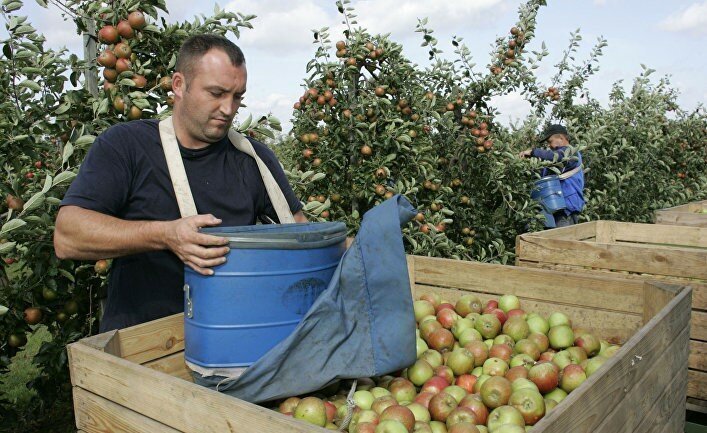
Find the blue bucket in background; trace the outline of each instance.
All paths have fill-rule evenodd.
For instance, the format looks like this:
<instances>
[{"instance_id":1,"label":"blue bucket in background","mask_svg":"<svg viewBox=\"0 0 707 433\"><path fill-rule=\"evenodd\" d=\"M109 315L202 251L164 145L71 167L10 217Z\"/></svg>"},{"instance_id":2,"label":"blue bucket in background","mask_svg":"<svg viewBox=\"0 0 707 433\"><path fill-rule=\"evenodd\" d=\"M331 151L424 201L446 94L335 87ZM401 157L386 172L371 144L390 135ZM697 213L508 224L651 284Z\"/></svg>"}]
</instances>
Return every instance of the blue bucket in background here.
<instances>
[{"instance_id":1,"label":"blue bucket in background","mask_svg":"<svg viewBox=\"0 0 707 433\"><path fill-rule=\"evenodd\" d=\"M346 225L339 222L204 228L203 233L230 238L230 251L224 264L214 268L214 276L204 276L185 266L185 361L207 368L248 367L291 333L297 326L321 292L325 290L345 250Z\"/></svg>"},{"instance_id":2,"label":"blue bucket in background","mask_svg":"<svg viewBox=\"0 0 707 433\"><path fill-rule=\"evenodd\" d=\"M546 211L553 213L566 208L566 204L562 190L559 177L555 175L547 176L535 181L534 186L531 192L531 198L539 201Z\"/></svg>"}]
</instances>

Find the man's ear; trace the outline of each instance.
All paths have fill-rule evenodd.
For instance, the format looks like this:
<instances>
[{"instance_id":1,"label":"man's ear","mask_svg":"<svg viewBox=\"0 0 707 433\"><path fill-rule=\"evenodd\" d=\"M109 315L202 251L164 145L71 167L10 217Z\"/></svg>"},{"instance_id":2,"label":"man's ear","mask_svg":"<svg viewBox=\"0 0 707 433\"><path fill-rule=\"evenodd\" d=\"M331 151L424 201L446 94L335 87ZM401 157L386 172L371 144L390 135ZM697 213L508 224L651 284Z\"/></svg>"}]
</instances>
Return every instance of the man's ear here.
<instances>
[{"instance_id":1,"label":"man's ear","mask_svg":"<svg viewBox=\"0 0 707 433\"><path fill-rule=\"evenodd\" d=\"M172 91L174 92L175 96L181 98L186 91L186 84L187 86L186 80L184 76L181 72L175 72L172 77Z\"/></svg>"}]
</instances>

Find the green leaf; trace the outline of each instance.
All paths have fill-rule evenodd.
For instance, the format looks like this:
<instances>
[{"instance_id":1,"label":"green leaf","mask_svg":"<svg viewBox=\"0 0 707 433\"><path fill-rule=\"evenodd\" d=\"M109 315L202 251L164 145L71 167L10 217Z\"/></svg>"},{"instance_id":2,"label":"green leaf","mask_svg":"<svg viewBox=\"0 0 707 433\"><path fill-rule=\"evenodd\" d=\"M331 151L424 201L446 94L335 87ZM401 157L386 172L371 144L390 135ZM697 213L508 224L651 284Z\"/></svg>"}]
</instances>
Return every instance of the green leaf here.
<instances>
[{"instance_id":1,"label":"green leaf","mask_svg":"<svg viewBox=\"0 0 707 433\"><path fill-rule=\"evenodd\" d=\"M8 308L2 305L0 305L0 317L5 315L9 310Z\"/></svg>"},{"instance_id":2,"label":"green leaf","mask_svg":"<svg viewBox=\"0 0 707 433\"><path fill-rule=\"evenodd\" d=\"M41 90L41 89L40 85L33 81L29 80L25 80L18 84L20 85L17 86L28 88L37 92Z\"/></svg>"},{"instance_id":3,"label":"green leaf","mask_svg":"<svg viewBox=\"0 0 707 433\"><path fill-rule=\"evenodd\" d=\"M25 221L19 218L16 218L11 220L3 225L0 229L0 235L3 235L10 232L11 231L23 226L27 224L26 223Z\"/></svg>"},{"instance_id":4,"label":"green leaf","mask_svg":"<svg viewBox=\"0 0 707 433\"><path fill-rule=\"evenodd\" d=\"M74 149L73 145L69 142L65 144L62 156L62 164L66 163L73 153Z\"/></svg>"},{"instance_id":5,"label":"green leaf","mask_svg":"<svg viewBox=\"0 0 707 433\"><path fill-rule=\"evenodd\" d=\"M44 193L48 192L52 185L52 177L51 175L47 175L42 191Z\"/></svg>"},{"instance_id":6,"label":"green leaf","mask_svg":"<svg viewBox=\"0 0 707 433\"><path fill-rule=\"evenodd\" d=\"M45 194L41 191L36 193L26 202L24 207L21 213L22 214L26 213L37 208L43 204L45 199Z\"/></svg>"},{"instance_id":7,"label":"green leaf","mask_svg":"<svg viewBox=\"0 0 707 433\"><path fill-rule=\"evenodd\" d=\"M43 0L35 0L37 4L44 8L47 8L47 3Z\"/></svg>"},{"instance_id":8,"label":"green leaf","mask_svg":"<svg viewBox=\"0 0 707 433\"><path fill-rule=\"evenodd\" d=\"M324 173L316 173L311 179L312 182L322 179L326 177L326 174Z\"/></svg>"},{"instance_id":9,"label":"green leaf","mask_svg":"<svg viewBox=\"0 0 707 433\"><path fill-rule=\"evenodd\" d=\"M75 279L73 275L64 269L58 269L58 272L68 279L68 280L72 282L72 283L75 282Z\"/></svg>"},{"instance_id":10,"label":"green leaf","mask_svg":"<svg viewBox=\"0 0 707 433\"><path fill-rule=\"evenodd\" d=\"M64 114L66 112L71 108L71 103L68 101L66 101L55 110L55 114L58 115Z\"/></svg>"},{"instance_id":11,"label":"green leaf","mask_svg":"<svg viewBox=\"0 0 707 433\"><path fill-rule=\"evenodd\" d=\"M61 184L61 183L69 181L76 177L76 173L75 173L71 171L65 171L59 174L54 178L52 186L55 186Z\"/></svg>"},{"instance_id":12,"label":"green leaf","mask_svg":"<svg viewBox=\"0 0 707 433\"><path fill-rule=\"evenodd\" d=\"M16 242L5 242L0 244L0 254L4 254L9 252L13 250L16 244Z\"/></svg>"}]
</instances>

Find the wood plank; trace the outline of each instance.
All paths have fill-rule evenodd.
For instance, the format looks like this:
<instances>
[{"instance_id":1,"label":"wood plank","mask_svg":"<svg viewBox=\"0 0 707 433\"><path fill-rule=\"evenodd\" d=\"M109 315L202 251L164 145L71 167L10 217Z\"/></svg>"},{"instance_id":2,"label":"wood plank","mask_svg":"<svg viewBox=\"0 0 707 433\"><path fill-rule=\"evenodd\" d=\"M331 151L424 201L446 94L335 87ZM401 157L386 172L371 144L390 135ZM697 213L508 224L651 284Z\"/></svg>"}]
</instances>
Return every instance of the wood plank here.
<instances>
[{"instance_id":1,"label":"wood plank","mask_svg":"<svg viewBox=\"0 0 707 433\"><path fill-rule=\"evenodd\" d=\"M592 267L671 276L688 277L707 280L707 250L701 250L684 248L678 249L667 249L656 246L646 247L638 245L625 245L594 243L567 240L547 239L537 235L521 235L521 240L515 253L525 261L530 261Z\"/></svg>"},{"instance_id":2,"label":"wood plank","mask_svg":"<svg viewBox=\"0 0 707 433\"><path fill-rule=\"evenodd\" d=\"M640 425L634 431L634 433L676 433L684 431L685 421L686 416L685 409L685 400L679 393L672 393L668 394L663 394L663 398L659 400L649 413L647 413ZM684 389L686 379L684 375L674 377L670 385L670 389ZM655 419L664 420L664 422L656 422Z\"/></svg>"},{"instance_id":3,"label":"wood plank","mask_svg":"<svg viewBox=\"0 0 707 433\"><path fill-rule=\"evenodd\" d=\"M147 362L142 365L151 369L165 373L171 376L180 378L193 383L193 376L191 375L191 371L186 365L184 359L184 351L180 351L166 356L157 360Z\"/></svg>"},{"instance_id":4,"label":"wood plank","mask_svg":"<svg viewBox=\"0 0 707 433\"><path fill-rule=\"evenodd\" d=\"M673 276L656 275L648 273L642 274L614 271L607 269L586 269L588 267L565 264L539 263L525 260L521 258L515 261L518 267L559 271L571 273L582 272L597 275L604 275L627 279L642 280L650 279L664 281L671 284L688 285L692 287L693 291L693 308L707 310L707 282L703 282L699 280Z\"/></svg>"},{"instance_id":5,"label":"wood plank","mask_svg":"<svg viewBox=\"0 0 707 433\"><path fill-rule=\"evenodd\" d=\"M641 423L645 421L646 417L650 417L653 423L660 425L667 425L673 409L666 411L662 410L665 402L681 402L684 407L687 372L677 372L687 363L687 353L685 347L689 338L687 326L670 345L652 364L643 376L635 376L636 383L628 393L624 388L624 397L611 411L596 429L595 431L605 431L640 432L645 431L638 428Z\"/></svg>"},{"instance_id":6,"label":"wood plank","mask_svg":"<svg viewBox=\"0 0 707 433\"><path fill-rule=\"evenodd\" d=\"M138 363L142 363L154 360L176 352L184 350L183 312L171 316L120 330L120 347L122 358Z\"/></svg>"},{"instance_id":7,"label":"wood plank","mask_svg":"<svg viewBox=\"0 0 707 433\"><path fill-rule=\"evenodd\" d=\"M165 425L99 396L89 392L79 387L73 387L73 394L76 422L79 428L87 433L111 433L115 432L136 433L179 433L179 431Z\"/></svg>"},{"instance_id":8,"label":"wood plank","mask_svg":"<svg viewBox=\"0 0 707 433\"><path fill-rule=\"evenodd\" d=\"M691 315L691 338L695 340L707 341L707 312L692 310Z\"/></svg>"},{"instance_id":9,"label":"wood plank","mask_svg":"<svg viewBox=\"0 0 707 433\"><path fill-rule=\"evenodd\" d=\"M707 214L691 212L662 212L660 211L656 213L655 224L674 225L707 228Z\"/></svg>"},{"instance_id":10,"label":"wood plank","mask_svg":"<svg viewBox=\"0 0 707 433\"><path fill-rule=\"evenodd\" d=\"M687 396L699 400L707 401L707 372L703 372L694 370L689 370L688 375L688 383Z\"/></svg>"},{"instance_id":11,"label":"wood plank","mask_svg":"<svg viewBox=\"0 0 707 433\"><path fill-rule=\"evenodd\" d=\"M595 243L603 243L607 244L615 242L616 238L616 227L615 222L611 221L599 220L597 223Z\"/></svg>"},{"instance_id":12,"label":"wood plank","mask_svg":"<svg viewBox=\"0 0 707 433\"><path fill-rule=\"evenodd\" d=\"M87 390L155 420L185 433L220 433L224 432L255 433L282 431L305 433L326 432L324 429L298 421L278 413L142 366L129 361L100 352L79 342L68 346L71 372L77 385Z\"/></svg>"},{"instance_id":13,"label":"wood plank","mask_svg":"<svg viewBox=\"0 0 707 433\"><path fill-rule=\"evenodd\" d=\"M690 340L690 348L689 363L688 361L689 368L701 371L707 372L707 343L702 341Z\"/></svg>"},{"instance_id":14,"label":"wood plank","mask_svg":"<svg viewBox=\"0 0 707 433\"><path fill-rule=\"evenodd\" d=\"M673 297L681 290L681 286L667 284L655 281L657 282L648 282L644 287L643 319L645 324L646 323L668 304Z\"/></svg>"},{"instance_id":15,"label":"wood plank","mask_svg":"<svg viewBox=\"0 0 707 433\"><path fill-rule=\"evenodd\" d=\"M83 342L88 345L104 352L120 357L121 355L119 339L117 335L118 331L114 330L81 339Z\"/></svg>"},{"instance_id":16,"label":"wood plank","mask_svg":"<svg viewBox=\"0 0 707 433\"><path fill-rule=\"evenodd\" d=\"M583 432L597 431L596 427L603 422L604 417L630 393L636 384L636 378L643 377L661 355L688 326L691 290L683 289L663 310L643 327L618 351L616 355L608 360L604 368L593 375L579 388L567 396L564 401L537 424L533 429L547 433L561 433L577 431L577 426L581 426ZM675 364L675 371L664 372L668 375L685 375L686 365L682 366ZM610 432L619 431L611 428Z\"/></svg>"},{"instance_id":17,"label":"wood plank","mask_svg":"<svg viewBox=\"0 0 707 433\"><path fill-rule=\"evenodd\" d=\"M571 317L574 326L588 329L595 333L601 338L608 340L616 344L626 342L643 324L642 315L606 310L600 310L593 307L584 307L547 301L539 301L522 297L519 297L522 308L528 311L532 311L547 317L553 312L560 311ZM464 294L475 293L484 303L491 299L498 299L496 295L464 289L450 289L416 284L415 300L425 293L439 293L443 298L454 303Z\"/></svg>"},{"instance_id":18,"label":"wood plank","mask_svg":"<svg viewBox=\"0 0 707 433\"><path fill-rule=\"evenodd\" d=\"M641 243L647 246L654 244L665 244L675 246L698 247L707 247L707 229L696 227L687 227L667 225L643 224L619 222L615 222L616 232L615 241L621 241Z\"/></svg>"},{"instance_id":19,"label":"wood plank","mask_svg":"<svg viewBox=\"0 0 707 433\"><path fill-rule=\"evenodd\" d=\"M689 410L707 414L707 400L699 400L692 398L687 397L686 409Z\"/></svg>"},{"instance_id":20,"label":"wood plank","mask_svg":"<svg viewBox=\"0 0 707 433\"><path fill-rule=\"evenodd\" d=\"M581 240L589 238L593 238L597 236L597 220L565 227L546 230L543 231L543 236L549 238L566 239Z\"/></svg>"},{"instance_id":21,"label":"wood plank","mask_svg":"<svg viewBox=\"0 0 707 433\"><path fill-rule=\"evenodd\" d=\"M643 313L643 283L639 280L628 280L612 275L600 275L550 272L542 270L531 271L520 267L457 261L446 259L419 257L415 259L415 283L421 284L472 290L496 295L511 294L528 299L557 302L567 304L577 304L580 299L583 306L601 308L609 306L613 309L633 313Z\"/></svg>"}]
</instances>

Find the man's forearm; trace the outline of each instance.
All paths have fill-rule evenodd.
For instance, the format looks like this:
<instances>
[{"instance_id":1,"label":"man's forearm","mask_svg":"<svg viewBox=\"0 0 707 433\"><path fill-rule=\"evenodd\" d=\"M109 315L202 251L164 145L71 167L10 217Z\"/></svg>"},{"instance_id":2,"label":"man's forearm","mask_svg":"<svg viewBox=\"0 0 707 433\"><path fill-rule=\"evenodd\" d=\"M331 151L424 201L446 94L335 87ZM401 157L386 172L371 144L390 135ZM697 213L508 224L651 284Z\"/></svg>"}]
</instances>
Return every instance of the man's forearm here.
<instances>
[{"instance_id":1,"label":"man's forearm","mask_svg":"<svg viewBox=\"0 0 707 433\"><path fill-rule=\"evenodd\" d=\"M152 251L166 249L165 238L166 225L170 222L154 221L127 221L93 211L74 206L67 206L61 208L57 217L54 238L54 244L57 257L84 260L93 260L116 257L148 251Z\"/></svg>"}]
</instances>

